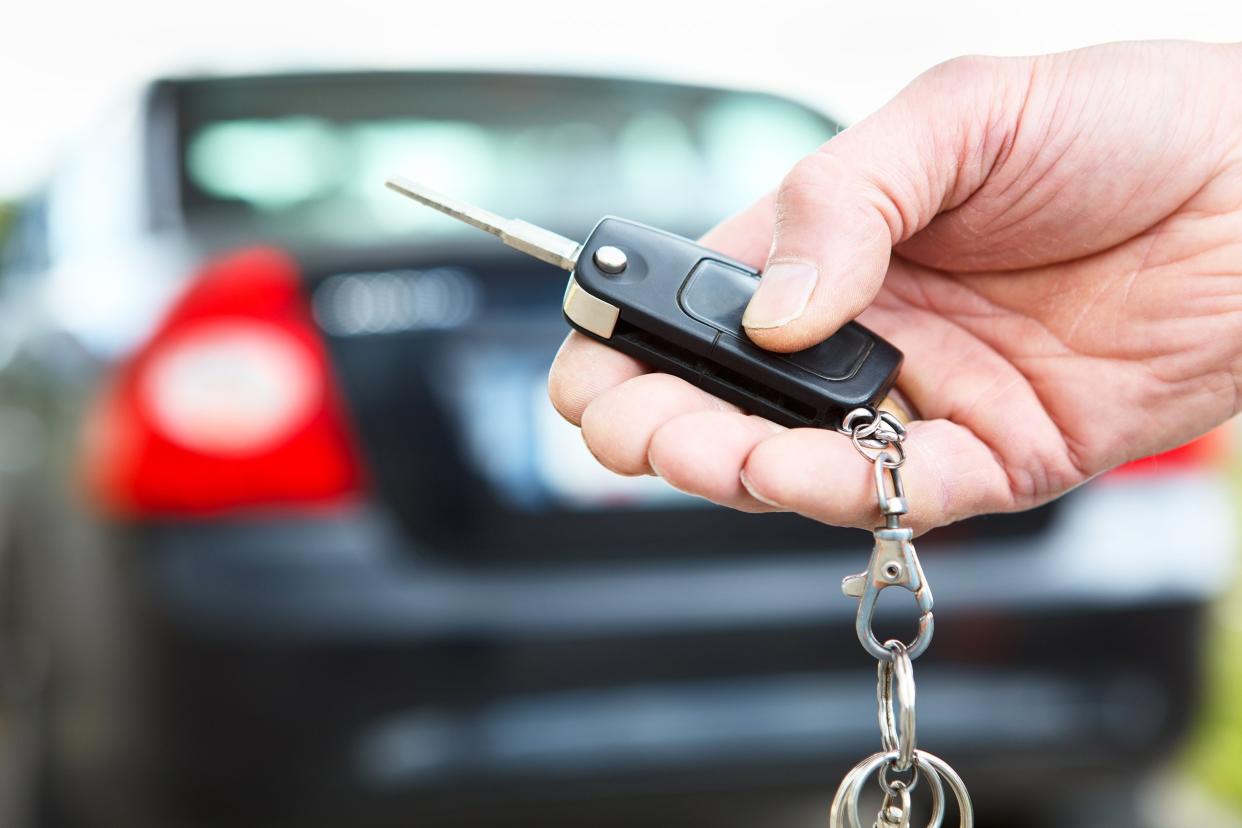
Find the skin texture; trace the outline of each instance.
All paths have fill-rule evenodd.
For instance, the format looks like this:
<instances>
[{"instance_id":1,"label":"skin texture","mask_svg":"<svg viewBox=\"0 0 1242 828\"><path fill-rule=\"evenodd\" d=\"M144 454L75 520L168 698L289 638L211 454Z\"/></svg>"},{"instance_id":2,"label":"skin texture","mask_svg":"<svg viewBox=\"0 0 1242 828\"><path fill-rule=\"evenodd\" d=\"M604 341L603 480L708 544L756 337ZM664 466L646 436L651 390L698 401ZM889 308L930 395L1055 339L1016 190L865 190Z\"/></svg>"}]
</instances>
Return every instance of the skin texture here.
<instances>
[{"instance_id":1,"label":"skin texture","mask_svg":"<svg viewBox=\"0 0 1242 828\"><path fill-rule=\"evenodd\" d=\"M748 335L762 347L789 352L818 342L855 316L907 354L899 386L922 417L910 425L904 474L911 510L907 523L920 531L970 516L1036 507L1115 465L1180 445L1221 423L1242 409L1242 94L1242 46L1160 42L1110 45L1036 58L961 58L931 69L875 114L834 138L795 166L776 191L706 235L705 244L756 266L793 263L759 288L746 317ZM659 474L679 489L746 511L792 510L827 523L869 527L877 522L871 470L841 435L820 429L781 429L574 332L559 352L548 383L552 402L582 433L596 459L621 475Z\"/></svg>"}]
</instances>

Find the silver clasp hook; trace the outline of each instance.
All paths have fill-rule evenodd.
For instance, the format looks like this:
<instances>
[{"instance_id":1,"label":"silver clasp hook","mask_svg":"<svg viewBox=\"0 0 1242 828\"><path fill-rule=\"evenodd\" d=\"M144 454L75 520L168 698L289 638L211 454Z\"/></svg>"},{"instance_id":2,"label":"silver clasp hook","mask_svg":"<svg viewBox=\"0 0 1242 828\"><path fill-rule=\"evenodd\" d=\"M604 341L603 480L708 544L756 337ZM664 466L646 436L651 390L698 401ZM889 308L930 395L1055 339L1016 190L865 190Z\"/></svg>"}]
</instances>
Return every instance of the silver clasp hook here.
<instances>
[{"instance_id":1,"label":"silver clasp hook","mask_svg":"<svg viewBox=\"0 0 1242 828\"><path fill-rule=\"evenodd\" d=\"M875 610L881 591L896 586L907 589L914 594L920 612L917 636L906 648L911 659L918 658L929 646L934 632L933 597L925 578L912 541L913 529L900 526L900 516L908 511L897 458L883 451L874 460L877 499L887 524L873 531L875 542L867 571L843 579L842 588L845 595L858 599L860 603L856 619L856 632L863 647L874 657L882 661L892 661L893 653L881 643L872 630ZM886 474L893 481L893 495L888 494L884 479Z\"/></svg>"}]
</instances>

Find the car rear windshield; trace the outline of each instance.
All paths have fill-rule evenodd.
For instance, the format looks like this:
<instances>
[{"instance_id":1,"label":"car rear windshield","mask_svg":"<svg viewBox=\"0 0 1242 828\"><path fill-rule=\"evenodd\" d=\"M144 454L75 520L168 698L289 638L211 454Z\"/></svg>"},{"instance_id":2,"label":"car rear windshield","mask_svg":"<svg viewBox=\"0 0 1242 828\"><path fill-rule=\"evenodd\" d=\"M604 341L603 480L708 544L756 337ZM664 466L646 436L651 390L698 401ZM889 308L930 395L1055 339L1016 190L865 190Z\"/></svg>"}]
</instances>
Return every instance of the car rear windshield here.
<instances>
[{"instance_id":1,"label":"car rear windshield","mask_svg":"<svg viewBox=\"0 0 1242 828\"><path fill-rule=\"evenodd\" d=\"M393 73L362 75L311 75L184 82L180 88L177 114L181 167L181 206L190 227L223 222L244 226L250 234L334 242L378 242L417 235L450 237L474 231L431 211L418 209L384 189L383 179L397 172L493 209L581 238L601 215L615 214L674 229L703 227L771 189L795 160L834 134L835 124L804 106L769 95L633 81L514 75Z\"/></svg>"}]
</instances>

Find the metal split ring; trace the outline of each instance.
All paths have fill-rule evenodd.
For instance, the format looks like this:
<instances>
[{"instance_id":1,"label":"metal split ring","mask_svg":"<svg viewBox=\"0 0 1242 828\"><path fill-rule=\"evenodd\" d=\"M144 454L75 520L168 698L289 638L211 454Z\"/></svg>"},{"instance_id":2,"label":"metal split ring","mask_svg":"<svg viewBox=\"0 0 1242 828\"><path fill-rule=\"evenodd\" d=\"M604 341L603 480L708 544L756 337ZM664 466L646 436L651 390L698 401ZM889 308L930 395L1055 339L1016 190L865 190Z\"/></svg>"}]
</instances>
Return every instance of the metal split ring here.
<instances>
[{"instance_id":1,"label":"metal split ring","mask_svg":"<svg viewBox=\"0 0 1242 828\"><path fill-rule=\"evenodd\" d=\"M851 440L857 452L870 462L875 463L882 456L893 459L884 461L886 466L890 468L897 468L904 464L906 457L903 445L899 442L890 443L876 442L872 443L858 438L851 435Z\"/></svg>"},{"instance_id":2,"label":"metal split ring","mask_svg":"<svg viewBox=\"0 0 1242 828\"><path fill-rule=\"evenodd\" d=\"M878 441L889 443L901 442L906 437L906 428L898 417L887 411L877 411L871 408L862 407L851 410L844 418L838 432L851 436L856 434L860 439L866 440L879 433ZM866 423L858 422L863 418L869 418Z\"/></svg>"},{"instance_id":3,"label":"metal split ring","mask_svg":"<svg viewBox=\"0 0 1242 828\"><path fill-rule=\"evenodd\" d=\"M897 753L899 759L891 765L897 772L905 772L915 767L914 758L916 743L916 690L913 673L913 665L905 645L898 640L889 640L883 646L893 654L890 661L879 661L877 667L877 689L878 717L884 751Z\"/></svg>"},{"instance_id":4,"label":"metal split ring","mask_svg":"<svg viewBox=\"0 0 1242 828\"><path fill-rule=\"evenodd\" d=\"M890 789L886 791L881 806L880 813L875 824L875 828L908 828L911 809L911 788L899 782Z\"/></svg>"},{"instance_id":5,"label":"metal split ring","mask_svg":"<svg viewBox=\"0 0 1242 828\"><path fill-rule=\"evenodd\" d=\"M960 818L959 828L974 828L973 806L966 788L960 777L946 762L932 754L918 750L913 757L921 777L926 777L930 782L932 814L926 828L941 828L945 814L944 783L948 784L957 801ZM863 828L859 815L859 800L866 780L883 767L898 761L897 751L876 753L857 765L845 778L838 789L830 810L829 828Z\"/></svg>"},{"instance_id":6,"label":"metal split ring","mask_svg":"<svg viewBox=\"0 0 1242 828\"><path fill-rule=\"evenodd\" d=\"M843 419L838 431L849 437L857 451L871 462L875 462L878 456L887 450L895 460L891 467L898 467L904 462L905 454L901 444L906 435L906 428L896 416L886 411L878 411L868 408L856 408L849 412Z\"/></svg>"}]
</instances>

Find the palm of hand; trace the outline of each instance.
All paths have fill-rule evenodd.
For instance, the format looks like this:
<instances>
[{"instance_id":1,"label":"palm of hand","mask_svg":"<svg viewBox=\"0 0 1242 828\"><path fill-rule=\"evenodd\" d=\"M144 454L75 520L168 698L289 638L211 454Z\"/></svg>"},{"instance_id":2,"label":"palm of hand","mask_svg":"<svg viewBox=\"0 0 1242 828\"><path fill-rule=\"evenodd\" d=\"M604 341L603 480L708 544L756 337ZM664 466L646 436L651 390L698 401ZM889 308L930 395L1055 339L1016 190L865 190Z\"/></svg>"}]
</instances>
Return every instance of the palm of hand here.
<instances>
[{"instance_id":1,"label":"palm of hand","mask_svg":"<svg viewBox=\"0 0 1242 828\"><path fill-rule=\"evenodd\" d=\"M1222 213L1198 205L1213 195L1205 193L1147 230L1106 251L1065 263L1000 272L944 272L895 256L884 288L861 321L890 336L908 355L902 386L926 418L946 420L968 430L993 453L1006 475L1014 509L1036 505L1112 466L1189 440L1238 411L1242 368L1237 359L1242 338L1242 241L1242 212ZM1242 197L1242 173L1233 190Z\"/></svg>"},{"instance_id":2,"label":"palm of hand","mask_svg":"<svg viewBox=\"0 0 1242 828\"><path fill-rule=\"evenodd\" d=\"M942 418L964 427L988 447L1005 473L1014 509L1036 505L1111 466L1188 441L1238 411L1242 372L1242 153L1223 128L1186 132L1185 120L1224 126L1211 112L1220 104L1208 89L1205 97L1169 114L1114 97L1123 111L1104 111L1107 126L1079 121L1058 127L1067 134L1023 148L1021 139L978 191L897 250L881 293L863 318L907 346L906 386L926 417ZM1080 91L1061 88L1058 106L1079 95L1085 104L1111 91L1091 84ZM1124 135L1143 125L1148 129L1146 141L1127 141ZM1111 178L1099 168L1103 156L1116 166Z\"/></svg>"}]
</instances>

